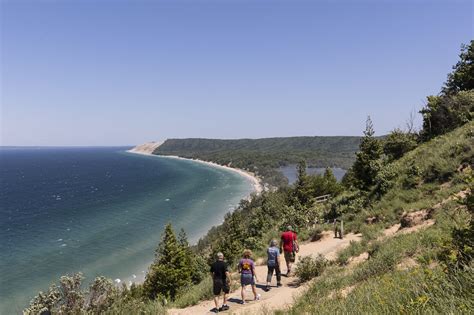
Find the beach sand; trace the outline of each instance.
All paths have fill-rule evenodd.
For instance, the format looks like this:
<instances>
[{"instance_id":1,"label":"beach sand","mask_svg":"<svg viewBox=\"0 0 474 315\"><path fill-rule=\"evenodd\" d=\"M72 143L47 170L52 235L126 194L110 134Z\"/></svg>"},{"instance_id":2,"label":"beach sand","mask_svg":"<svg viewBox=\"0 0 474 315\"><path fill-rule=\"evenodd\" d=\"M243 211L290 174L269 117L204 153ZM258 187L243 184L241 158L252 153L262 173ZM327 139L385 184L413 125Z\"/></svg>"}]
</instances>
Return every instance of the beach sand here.
<instances>
[{"instance_id":1,"label":"beach sand","mask_svg":"<svg viewBox=\"0 0 474 315\"><path fill-rule=\"evenodd\" d=\"M145 155L150 156L158 156L164 158L188 160L208 165L213 167L225 169L236 173L250 180L254 188L254 192L259 195L263 190L263 186L261 180L256 176L252 173L241 169L219 164L212 162L195 159L185 158L177 156L165 155L160 155L152 154L153 151L160 146L162 142L152 142L139 145L130 150L126 151L130 153Z\"/></svg>"}]
</instances>

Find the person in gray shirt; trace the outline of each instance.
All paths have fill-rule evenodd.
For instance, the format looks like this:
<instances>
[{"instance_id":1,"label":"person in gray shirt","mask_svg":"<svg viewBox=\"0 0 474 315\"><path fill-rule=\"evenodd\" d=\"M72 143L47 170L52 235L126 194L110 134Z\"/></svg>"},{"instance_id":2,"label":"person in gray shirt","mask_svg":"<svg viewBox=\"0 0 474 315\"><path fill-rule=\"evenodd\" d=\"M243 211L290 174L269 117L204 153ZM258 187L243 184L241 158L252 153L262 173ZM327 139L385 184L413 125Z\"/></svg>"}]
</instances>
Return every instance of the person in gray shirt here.
<instances>
[{"instance_id":1,"label":"person in gray shirt","mask_svg":"<svg viewBox=\"0 0 474 315\"><path fill-rule=\"evenodd\" d=\"M282 286L281 282L280 259L280 251L278 247L278 243L276 240L272 240L270 244L270 246L267 250L267 265L268 269L267 278L267 284L265 290L265 291L269 291L270 289L270 285L272 277L274 272L276 273L277 283L277 287L281 287Z\"/></svg>"}]
</instances>

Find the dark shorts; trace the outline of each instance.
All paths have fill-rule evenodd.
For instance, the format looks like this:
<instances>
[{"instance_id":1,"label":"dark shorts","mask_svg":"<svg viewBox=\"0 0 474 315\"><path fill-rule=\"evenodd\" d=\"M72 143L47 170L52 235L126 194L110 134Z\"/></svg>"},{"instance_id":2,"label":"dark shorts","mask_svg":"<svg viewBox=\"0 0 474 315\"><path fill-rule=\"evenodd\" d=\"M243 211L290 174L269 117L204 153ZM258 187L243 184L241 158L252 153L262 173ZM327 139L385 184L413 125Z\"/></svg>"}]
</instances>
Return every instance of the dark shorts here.
<instances>
[{"instance_id":1,"label":"dark shorts","mask_svg":"<svg viewBox=\"0 0 474 315\"><path fill-rule=\"evenodd\" d=\"M214 279L213 284L213 292L215 296L220 295L222 291L226 294L228 294L230 291L229 285L228 285L227 281L223 281L222 279Z\"/></svg>"},{"instance_id":2,"label":"dark shorts","mask_svg":"<svg viewBox=\"0 0 474 315\"><path fill-rule=\"evenodd\" d=\"M241 274L241 284L242 286L251 285L255 285L255 283L254 279L253 274Z\"/></svg>"},{"instance_id":3,"label":"dark shorts","mask_svg":"<svg viewBox=\"0 0 474 315\"><path fill-rule=\"evenodd\" d=\"M284 255L285 259L287 262L291 262L294 263L295 261L295 253L293 252L286 252L285 250Z\"/></svg>"}]
</instances>

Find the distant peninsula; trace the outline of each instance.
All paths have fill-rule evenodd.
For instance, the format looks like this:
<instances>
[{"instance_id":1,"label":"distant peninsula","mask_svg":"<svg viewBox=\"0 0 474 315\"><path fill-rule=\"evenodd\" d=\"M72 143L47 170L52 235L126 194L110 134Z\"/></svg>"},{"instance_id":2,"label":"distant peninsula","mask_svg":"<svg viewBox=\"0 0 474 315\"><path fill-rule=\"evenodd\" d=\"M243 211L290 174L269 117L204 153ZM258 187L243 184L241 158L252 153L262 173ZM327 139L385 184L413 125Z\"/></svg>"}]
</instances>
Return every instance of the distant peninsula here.
<instances>
[{"instance_id":1,"label":"distant peninsula","mask_svg":"<svg viewBox=\"0 0 474 315\"><path fill-rule=\"evenodd\" d=\"M358 149L362 137L354 136L302 136L300 137L283 137L252 139L208 139L200 138L168 139L162 142L149 142L137 146L130 151L136 153L151 154L169 156L177 156L185 158L196 159L241 169L254 173L265 183L277 187L287 184L287 179L278 169L283 166L296 164L303 160L307 162L308 166L317 168L334 167L348 169L355 160L355 153Z\"/></svg>"}]
</instances>

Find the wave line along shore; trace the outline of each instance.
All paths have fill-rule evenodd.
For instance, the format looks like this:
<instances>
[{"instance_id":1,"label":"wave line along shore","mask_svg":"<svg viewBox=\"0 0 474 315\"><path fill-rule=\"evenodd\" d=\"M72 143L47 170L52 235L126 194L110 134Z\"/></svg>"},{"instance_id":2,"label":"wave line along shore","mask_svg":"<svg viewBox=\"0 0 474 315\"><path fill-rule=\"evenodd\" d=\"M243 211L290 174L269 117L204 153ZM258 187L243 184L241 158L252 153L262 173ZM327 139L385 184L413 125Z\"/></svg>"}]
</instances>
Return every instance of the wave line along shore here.
<instances>
[{"instance_id":1,"label":"wave line along shore","mask_svg":"<svg viewBox=\"0 0 474 315\"><path fill-rule=\"evenodd\" d=\"M161 142L152 142L140 145L139 145L125 152L131 153L149 156L152 156L165 158L178 159L192 161L203 164L213 167L224 169L237 173L241 176L249 180L252 184L254 188L254 192L259 195L263 190L263 186L261 180L251 172L241 169L232 167L198 159L184 158L184 157L169 155L158 155L151 153L163 143Z\"/></svg>"}]
</instances>

